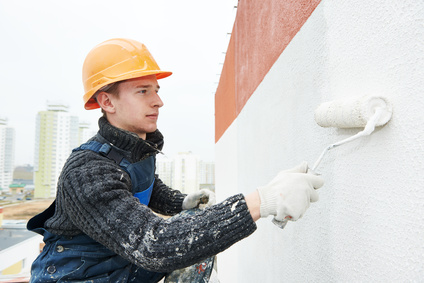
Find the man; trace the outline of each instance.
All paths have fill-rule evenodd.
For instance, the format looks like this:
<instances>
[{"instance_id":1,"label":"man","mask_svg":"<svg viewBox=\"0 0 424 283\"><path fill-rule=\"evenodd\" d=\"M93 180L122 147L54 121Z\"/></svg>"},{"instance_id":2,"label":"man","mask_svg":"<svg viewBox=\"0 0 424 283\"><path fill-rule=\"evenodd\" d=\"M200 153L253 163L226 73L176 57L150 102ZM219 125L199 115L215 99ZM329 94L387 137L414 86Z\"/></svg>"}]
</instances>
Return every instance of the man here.
<instances>
[{"instance_id":1,"label":"man","mask_svg":"<svg viewBox=\"0 0 424 283\"><path fill-rule=\"evenodd\" d=\"M161 70L145 46L137 41L126 39L112 39L99 44L87 55L83 69L83 78L85 90L84 100L86 109L101 108L104 115L99 120L99 133L89 141L73 151L63 168L59 181L56 200L49 208L29 221L28 228L43 235L46 246L33 264L31 282L60 282L91 280L95 282L157 282L164 277L169 281L176 277L185 278L185 282L207 282L210 275L214 256L255 231L257 219L273 215L278 222L287 219L296 220L304 214L310 203L319 199L315 190L324 184L320 177L306 173L308 164L304 163L293 169L279 173L269 184L247 195L238 194L214 205L214 194L206 189L187 196L166 186L155 173L155 155L163 148L163 137L157 129L158 113L163 104L158 94L160 86L157 81L172 74ZM174 217L165 219L152 212ZM188 272L175 271L187 267Z\"/></svg>"}]
</instances>

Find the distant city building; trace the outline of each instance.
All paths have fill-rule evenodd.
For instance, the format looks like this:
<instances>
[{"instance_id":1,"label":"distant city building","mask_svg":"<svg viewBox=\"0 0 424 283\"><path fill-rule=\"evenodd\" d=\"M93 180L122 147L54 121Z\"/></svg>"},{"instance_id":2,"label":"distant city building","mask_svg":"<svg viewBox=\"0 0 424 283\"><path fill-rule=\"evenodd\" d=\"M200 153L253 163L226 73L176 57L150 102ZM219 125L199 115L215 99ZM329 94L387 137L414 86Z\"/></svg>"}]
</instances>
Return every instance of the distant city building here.
<instances>
[{"instance_id":1,"label":"distant city building","mask_svg":"<svg viewBox=\"0 0 424 283\"><path fill-rule=\"evenodd\" d=\"M187 194L205 188L215 191L215 169L214 162L209 162L201 161L198 155L193 154L190 152L182 152L171 158L159 154L156 157L156 174L158 174L163 183L174 189L180 190L182 192Z\"/></svg>"},{"instance_id":2,"label":"distant city building","mask_svg":"<svg viewBox=\"0 0 424 283\"><path fill-rule=\"evenodd\" d=\"M22 192L27 195L33 195L34 191L34 167L30 165L22 165L24 166L19 166L15 167L13 175L13 182L12 186L15 185L23 185ZM10 185L9 188L9 192L12 192L11 187Z\"/></svg>"},{"instance_id":3,"label":"distant city building","mask_svg":"<svg viewBox=\"0 0 424 283\"><path fill-rule=\"evenodd\" d=\"M34 177L34 173L33 175L34 169L34 167L30 165L25 165L21 166L18 166L14 168L13 179L13 183L19 183L27 185L33 185L34 183L33 179Z\"/></svg>"},{"instance_id":4,"label":"distant city building","mask_svg":"<svg viewBox=\"0 0 424 283\"><path fill-rule=\"evenodd\" d=\"M215 166L214 162L210 162L202 161L200 163L200 184L215 184Z\"/></svg>"},{"instance_id":5,"label":"distant city building","mask_svg":"<svg viewBox=\"0 0 424 283\"><path fill-rule=\"evenodd\" d=\"M69 155L73 148L78 147L80 144L79 139L80 141L80 126L79 119L78 117L69 115L70 124L69 131L70 132L69 137L69 141L70 149L66 155L65 153L65 162ZM66 134L67 133L63 132L64 136L66 136Z\"/></svg>"},{"instance_id":6,"label":"distant city building","mask_svg":"<svg viewBox=\"0 0 424 283\"><path fill-rule=\"evenodd\" d=\"M9 192L13 195L22 194L24 192L25 188L26 185L23 183L14 183L9 185Z\"/></svg>"},{"instance_id":7,"label":"distant city building","mask_svg":"<svg viewBox=\"0 0 424 283\"><path fill-rule=\"evenodd\" d=\"M197 191L199 188L199 156L195 155L190 152L181 152L174 157L173 188L179 190L184 193L188 194Z\"/></svg>"},{"instance_id":8,"label":"distant city building","mask_svg":"<svg viewBox=\"0 0 424 283\"><path fill-rule=\"evenodd\" d=\"M54 197L56 193L56 186L58 178L62 168L72 149L79 145L79 127L78 118L68 113L68 106L58 103L49 103L47 107L47 111L41 111L37 114L36 123L35 157L34 164L34 180L35 188L34 197L39 198L45 198Z\"/></svg>"},{"instance_id":9,"label":"distant city building","mask_svg":"<svg viewBox=\"0 0 424 283\"><path fill-rule=\"evenodd\" d=\"M7 118L0 118L0 190L8 190L9 186L12 182L13 178L14 161L15 147L15 128L7 126Z\"/></svg>"},{"instance_id":10,"label":"distant city building","mask_svg":"<svg viewBox=\"0 0 424 283\"><path fill-rule=\"evenodd\" d=\"M91 138L94 134L90 128L90 123L86 122L81 122L79 123L78 138L78 145L85 143L87 140Z\"/></svg>"},{"instance_id":11,"label":"distant city building","mask_svg":"<svg viewBox=\"0 0 424 283\"><path fill-rule=\"evenodd\" d=\"M156 157L156 171L155 173L160 176L159 177L163 183L171 187L173 187L173 160L159 153Z\"/></svg>"}]
</instances>

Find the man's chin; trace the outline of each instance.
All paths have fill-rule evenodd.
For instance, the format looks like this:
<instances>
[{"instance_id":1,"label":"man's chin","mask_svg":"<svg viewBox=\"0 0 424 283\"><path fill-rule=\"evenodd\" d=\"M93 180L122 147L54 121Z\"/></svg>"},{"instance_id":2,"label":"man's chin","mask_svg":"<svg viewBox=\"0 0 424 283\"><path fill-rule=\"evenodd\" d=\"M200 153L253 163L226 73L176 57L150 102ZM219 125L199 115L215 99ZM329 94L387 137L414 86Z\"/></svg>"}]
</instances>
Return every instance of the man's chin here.
<instances>
[{"instance_id":1,"label":"man's chin","mask_svg":"<svg viewBox=\"0 0 424 283\"><path fill-rule=\"evenodd\" d=\"M157 127L155 127L155 128L150 130L147 132L145 133L149 134L154 133L157 129Z\"/></svg>"}]
</instances>

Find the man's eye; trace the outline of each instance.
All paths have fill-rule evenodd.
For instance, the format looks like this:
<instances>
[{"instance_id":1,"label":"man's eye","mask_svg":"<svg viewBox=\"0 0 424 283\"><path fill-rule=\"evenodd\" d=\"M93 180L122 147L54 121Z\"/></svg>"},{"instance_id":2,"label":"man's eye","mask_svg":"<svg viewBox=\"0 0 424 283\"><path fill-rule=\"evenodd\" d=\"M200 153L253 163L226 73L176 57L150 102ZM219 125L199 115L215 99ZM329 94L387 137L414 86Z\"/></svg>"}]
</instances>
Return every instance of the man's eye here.
<instances>
[{"instance_id":1,"label":"man's eye","mask_svg":"<svg viewBox=\"0 0 424 283\"><path fill-rule=\"evenodd\" d=\"M139 93L145 94L146 92L147 94L147 90L140 90Z\"/></svg>"}]
</instances>

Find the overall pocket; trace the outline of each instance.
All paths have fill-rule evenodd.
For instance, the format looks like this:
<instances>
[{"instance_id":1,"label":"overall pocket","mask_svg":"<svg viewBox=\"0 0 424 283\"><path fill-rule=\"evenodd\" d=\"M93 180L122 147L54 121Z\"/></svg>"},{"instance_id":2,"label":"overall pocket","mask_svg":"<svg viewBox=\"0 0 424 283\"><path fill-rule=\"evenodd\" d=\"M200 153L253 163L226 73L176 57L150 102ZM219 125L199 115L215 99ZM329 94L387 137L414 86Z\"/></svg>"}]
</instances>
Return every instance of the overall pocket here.
<instances>
[{"instance_id":1,"label":"overall pocket","mask_svg":"<svg viewBox=\"0 0 424 283\"><path fill-rule=\"evenodd\" d=\"M126 282L129 276L131 267L131 263L121 257L85 235L79 235L71 238L61 237L54 241L47 241L42 253L33 264L31 275L31 282L80 282L89 280L91 282Z\"/></svg>"}]
</instances>

